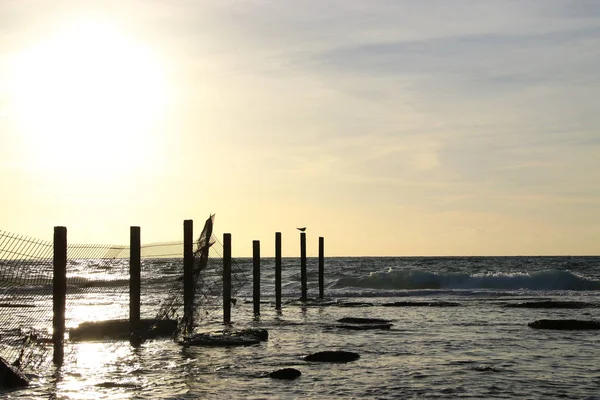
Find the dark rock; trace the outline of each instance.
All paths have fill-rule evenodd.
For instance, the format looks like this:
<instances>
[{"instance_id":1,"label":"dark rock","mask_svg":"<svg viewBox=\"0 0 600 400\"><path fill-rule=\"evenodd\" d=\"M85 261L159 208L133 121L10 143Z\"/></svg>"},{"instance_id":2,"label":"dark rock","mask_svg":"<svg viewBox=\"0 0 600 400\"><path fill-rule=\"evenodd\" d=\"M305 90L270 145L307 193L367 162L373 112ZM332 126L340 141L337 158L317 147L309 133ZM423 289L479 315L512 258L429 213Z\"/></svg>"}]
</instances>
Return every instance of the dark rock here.
<instances>
[{"instance_id":1,"label":"dark rock","mask_svg":"<svg viewBox=\"0 0 600 400\"><path fill-rule=\"evenodd\" d=\"M378 324L389 323L392 321L383 319L375 318L364 318L350 317L346 317L338 320L338 322L352 324Z\"/></svg>"},{"instance_id":2,"label":"dark rock","mask_svg":"<svg viewBox=\"0 0 600 400\"><path fill-rule=\"evenodd\" d=\"M69 330L69 339L75 341L118 340L125 340L130 339L131 331L129 320L124 319L122 320L110 320L90 322L84 322L77 327ZM177 328L177 321L173 320L153 319L141 319L136 328L136 333L142 340L173 335Z\"/></svg>"},{"instance_id":3,"label":"dark rock","mask_svg":"<svg viewBox=\"0 0 600 400\"><path fill-rule=\"evenodd\" d=\"M260 341L267 341L269 335L267 330L263 328L246 328L248 329L233 330L229 329L225 330L220 330L201 333L215 336L216 335L221 335L233 337L244 337L256 339Z\"/></svg>"},{"instance_id":4,"label":"dark rock","mask_svg":"<svg viewBox=\"0 0 600 400\"><path fill-rule=\"evenodd\" d=\"M272 372L268 374L268 376L274 379L291 380L293 380L301 376L301 372L299 370L292 368L284 368Z\"/></svg>"},{"instance_id":5,"label":"dark rock","mask_svg":"<svg viewBox=\"0 0 600 400\"><path fill-rule=\"evenodd\" d=\"M424 302L414 301L416 302L400 301L402 302L385 303L381 305L384 307L453 307L460 306L460 303L450 302L439 301L431 302Z\"/></svg>"},{"instance_id":6,"label":"dark rock","mask_svg":"<svg viewBox=\"0 0 600 400\"><path fill-rule=\"evenodd\" d=\"M554 320L542 319L529 323L528 326L535 329L565 330L600 330L600 321L567 319L563 320Z\"/></svg>"},{"instance_id":7,"label":"dark rock","mask_svg":"<svg viewBox=\"0 0 600 400\"><path fill-rule=\"evenodd\" d=\"M389 330L393 324L389 323L380 323L378 324L345 324L337 325L338 328L352 330Z\"/></svg>"},{"instance_id":8,"label":"dark rock","mask_svg":"<svg viewBox=\"0 0 600 400\"><path fill-rule=\"evenodd\" d=\"M595 305L590 303L571 301L535 301L533 302L511 303L505 305L505 307L514 308L527 308L536 309L540 308L547 309L579 309L586 308L595 307Z\"/></svg>"},{"instance_id":9,"label":"dark rock","mask_svg":"<svg viewBox=\"0 0 600 400\"><path fill-rule=\"evenodd\" d=\"M353 352L341 351L323 351L308 355L304 359L305 361L314 362L323 362L340 363L344 363L354 361L360 358L359 354Z\"/></svg>"},{"instance_id":10,"label":"dark rock","mask_svg":"<svg viewBox=\"0 0 600 400\"><path fill-rule=\"evenodd\" d=\"M23 374L15 367L8 363L4 358L0 357L0 387L7 389L13 388L24 387L29 385L29 381L27 377Z\"/></svg>"}]
</instances>

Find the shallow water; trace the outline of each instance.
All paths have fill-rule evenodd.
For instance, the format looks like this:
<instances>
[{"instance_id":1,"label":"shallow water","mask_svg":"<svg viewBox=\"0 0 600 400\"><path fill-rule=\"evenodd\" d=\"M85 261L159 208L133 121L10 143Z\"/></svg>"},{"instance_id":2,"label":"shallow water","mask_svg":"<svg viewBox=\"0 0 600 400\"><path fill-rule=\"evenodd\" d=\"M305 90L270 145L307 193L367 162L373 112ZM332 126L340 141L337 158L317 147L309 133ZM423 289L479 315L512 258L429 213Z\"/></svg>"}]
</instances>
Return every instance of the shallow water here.
<instances>
[{"instance_id":1,"label":"shallow water","mask_svg":"<svg viewBox=\"0 0 600 400\"><path fill-rule=\"evenodd\" d=\"M58 370L50 366L46 370L36 371L30 388L2 393L7 398L125 399L268 398L376 398L380 399L443 398L533 399L550 398L582 399L600 398L600 331L547 331L530 329L527 323L544 318L560 319L565 318L600 320L600 291L586 289L598 282L598 258L497 258L407 259L340 258L327 260L327 293L334 304L304 307L285 303L282 312L275 311L271 301L272 274L267 259L263 276L264 299L260 319L253 318L248 287L242 289L232 315L235 327L255 326L269 329L269 340L253 346L233 348L182 347L169 340L148 341L136 350L124 342L66 344L66 363ZM79 310L69 322L102 316L126 316L126 292L110 287L72 296L71 307ZM354 331L336 328L336 320L347 316L392 319L392 330ZM360 360L345 364L306 363L302 358L309 353L332 349L353 351L360 354ZM546 309L506 308L504 304L544 299L587 302L591 307L579 309ZM400 289L378 281L389 280L394 271L416 271L419 289ZM284 281L286 300L296 297L298 287L295 260L287 260ZM445 301L459 303L458 307L382 307L383 303L396 301ZM303 373L296 381L281 381L260 377L264 373L284 367L295 367ZM435 278L434 274L446 285L456 285L456 280L446 278L452 274L461 274L461 286L423 289L423 275L429 283ZM144 296L147 314L156 309L158 290L147 290ZM218 308L201 325L202 329L220 328ZM334 302L364 302L372 305L365 307L340 307ZM339 285L344 278L366 283L359 287ZM481 275L492 276L493 285L482 285ZM407 274L402 274L398 287L407 287ZM103 303L86 312L86 304ZM155 289L166 284L157 279ZM310 295L316 295L313 282Z\"/></svg>"}]
</instances>

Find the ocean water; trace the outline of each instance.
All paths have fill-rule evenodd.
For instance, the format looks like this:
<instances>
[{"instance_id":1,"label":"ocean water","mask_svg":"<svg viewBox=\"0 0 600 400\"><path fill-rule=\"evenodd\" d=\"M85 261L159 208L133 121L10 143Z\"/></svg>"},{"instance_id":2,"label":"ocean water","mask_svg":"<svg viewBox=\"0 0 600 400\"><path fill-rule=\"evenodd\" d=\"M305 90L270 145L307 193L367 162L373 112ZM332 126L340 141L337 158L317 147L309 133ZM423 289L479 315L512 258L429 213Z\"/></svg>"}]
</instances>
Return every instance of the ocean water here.
<instances>
[{"instance_id":1,"label":"ocean water","mask_svg":"<svg viewBox=\"0 0 600 400\"><path fill-rule=\"evenodd\" d=\"M195 399L199 398L310 399L444 399L461 398L484 399L600 399L600 331L556 331L531 329L527 324L539 319L567 319L600 320L600 257L340 257L325 259L325 302L310 301L306 306L295 301L300 295L299 259L283 259L283 310L274 310L274 259L261 260L261 317L253 318L252 307L251 259L237 259L238 281L248 283L238 291L232 317L235 328L260 327L269 330L269 340L253 346L230 348L183 347L168 339L147 341L137 349L124 342L66 343L66 363L58 369L50 363L29 373L33 383L29 388L0 392L2 398L105 399ZM90 271L90 261L71 262L68 270L81 281L104 279L104 284L70 287L67 302L68 328L87 320L128 317L127 267ZM181 260L143 260L142 317L153 317L181 272ZM222 329L218 278L214 276L206 291L198 330ZM353 331L340 328L337 320L344 317L368 317L389 319L394 324L390 330ZM360 353L360 359L346 364L324 364L303 362L304 355L323 350L345 350ZM507 307L519 303L546 300L580 302L580 309L540 309ZM286 366L300 370L303 376L293 381L280 381L262 377L266 373ZM308 259L309 298L318 296L316 259ZM15 318L47 330L52 320L27 321L28 309L15 309ZM25 287L19 299L22 304L32 300L41 308L49 303L29 296ZM3 339L12 333L0 329ZM447 307L436 306L443 302L453 304Z\"/></svg>"}]
</instances>

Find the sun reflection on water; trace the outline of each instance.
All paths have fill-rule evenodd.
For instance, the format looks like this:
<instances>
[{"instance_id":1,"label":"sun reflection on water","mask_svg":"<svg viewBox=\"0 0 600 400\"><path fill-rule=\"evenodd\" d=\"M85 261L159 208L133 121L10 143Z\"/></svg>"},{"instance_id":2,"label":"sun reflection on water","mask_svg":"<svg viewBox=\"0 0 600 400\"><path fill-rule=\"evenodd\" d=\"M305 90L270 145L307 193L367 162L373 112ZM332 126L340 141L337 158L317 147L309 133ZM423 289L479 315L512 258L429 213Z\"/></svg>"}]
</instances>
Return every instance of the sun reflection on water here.
<instances>
[{"instance_id":1,"label":"sun reflection on water","mask_svg":"<svg viewBox=\"0 0 600 400\"><path fill-rule=\"evenodd\" d=\"M87 342L72 344L69 350L69 361L61 372L61 378L57 383L57 393L62 398L93 399L103 398L118 399L128 399L133 397L135 393L134 389L142 387L137 376L133 374L139 367L136 362L135 351L127 342Z\"/></svg>"}]
</instances>

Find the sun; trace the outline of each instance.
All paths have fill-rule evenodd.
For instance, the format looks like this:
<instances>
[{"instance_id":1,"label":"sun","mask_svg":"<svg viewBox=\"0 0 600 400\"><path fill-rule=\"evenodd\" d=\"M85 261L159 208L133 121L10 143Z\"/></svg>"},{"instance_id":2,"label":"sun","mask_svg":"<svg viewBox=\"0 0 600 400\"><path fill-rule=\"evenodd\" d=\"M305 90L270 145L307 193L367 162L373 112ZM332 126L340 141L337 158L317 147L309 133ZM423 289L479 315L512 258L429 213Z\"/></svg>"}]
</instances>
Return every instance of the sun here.
<instances>
[{"instance_id":1,"label":"sun","mask_svg":"<svg viewBox=\"0 0 600 400\"><path fill-rule=\"evenodd\" d=\"M69 24L32 46L23 50L14 57L11 81L13 110L20 127L24 156L34 161L36 167L51 166L76 173L110 176L127 167L146 163L149 153L157 150L156 127L164 113L168 95L164 67L152 48L128 36L109 24L95 20L81 20Z\"/></svg>"}]
</instances>

